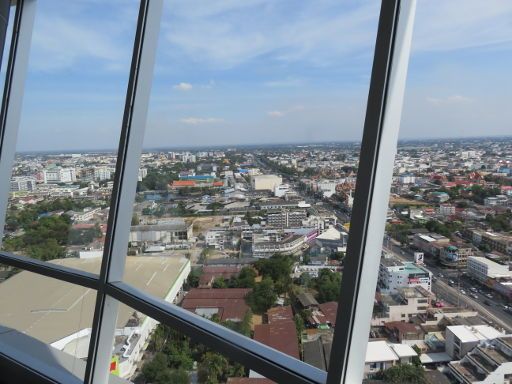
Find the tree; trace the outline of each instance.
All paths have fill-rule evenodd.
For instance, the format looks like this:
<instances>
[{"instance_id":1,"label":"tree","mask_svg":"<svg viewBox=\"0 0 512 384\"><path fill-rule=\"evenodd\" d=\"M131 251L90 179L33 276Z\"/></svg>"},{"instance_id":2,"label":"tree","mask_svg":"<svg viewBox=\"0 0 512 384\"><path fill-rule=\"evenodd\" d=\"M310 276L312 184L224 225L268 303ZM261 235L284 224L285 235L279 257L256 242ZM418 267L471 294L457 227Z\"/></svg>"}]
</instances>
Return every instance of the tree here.
<instances>
[{"instance_id":1,"label":"tree","mask_svg":"<svg viewBox=\"0 0 512 384\"><path fill-rule=\"evenodd\" d=\"M158 352L150 361L146 362L142 368L142 372L146 381L150 382L154 382L157 378L158 374L162 371L168 368L168 364L166 355L162 352Z\"/></svg>"},{"instance_id":2,"label":"tree","mask_svg":"<svg viewBox=\"0 0 512 384\"><path fill-rule=\"evenodd\" d=\"M277 299L277 296L272 278L264 277L261 282L256 284L252 291L247 295L246 300L248 304L251 308L253 312L260 314L265 312L274 304Z\"/></svg>"},{"instance_id":3,"label":"tree","mask_svg":"<svg viewBox=\"0 0 512 384\"><path fill-rule=\"evenodd\" d=\"M291 274L294 261L292 256L276 254L267 259L260 259L255 263L255 267L264 278L268 277L273 281L276 291L279 294L287 292L292 284Z\"/></svg>"},{"instance_id":4,"label":"tree","mask_svg":"<svg viewBox=\"0 0 512 384\"><path fill-rule=\"evenodd\" d=\"M243 288L253 288L255 284L255 279L257 275L256 271L253 268L249 267L246 267L242 268L236 280L236 287Z\"/></svg>"},{"instance_id":5,"label":"tree","mask_svg":"<svg viewBox=\"0 0 512 384\"><path fill-rule=\"evenodd\" d=\"M217 353L211 352L206 352L203 357L201 361L198 365L198 379L199 383L204 384L218 384L224 381L223 379L227 373L229 367L229 363L227 359L223 356Z\"/></svg>"},{"instance_id":6,"label":"tree","mask_svg":"<svg viewBox=\"0 0 512 384\"><path fill-rule=\"evenodd\" d=\"M137 214L135 213L134 213L131 220L131 225L133 226L138 225L140 224L140 220Z\"/></svg>"},{"instance_id":7,"label":"tree","mask_svg":"<svg viewBox=\"0 0 512 384\"><path fill-rule=\"evenodd\" d=\"M316 298L321 303L332 301L338 301L339 296L340 292L341 280L341 274L327 269L321 269L319 272L318 278L315 279L315 287L318 292Z\"/></svg>"},{"instance_id":8,"label":"tree","mask_svg":"<svg viewBox=\"0 0 512 384\"><path fill-rule=\"evenodd\" d=\"M383 378L386 383L395 384L413 383L418 384L422 384L426 382L423 367L414 365L406 364L399 364L385 370L383 373Z\"/></svg>"},{"instance_id":9,"label":"tree","mask_svg":"<svg viewBox=\"0 0 512 384\"><path fill-rule=\"evenodd\" d=\"M157 373L156 377L153 383L156 384L190 384L190 378L188 374L185 370L175 370L167 368Z\"/></svg>"}]
</instances>

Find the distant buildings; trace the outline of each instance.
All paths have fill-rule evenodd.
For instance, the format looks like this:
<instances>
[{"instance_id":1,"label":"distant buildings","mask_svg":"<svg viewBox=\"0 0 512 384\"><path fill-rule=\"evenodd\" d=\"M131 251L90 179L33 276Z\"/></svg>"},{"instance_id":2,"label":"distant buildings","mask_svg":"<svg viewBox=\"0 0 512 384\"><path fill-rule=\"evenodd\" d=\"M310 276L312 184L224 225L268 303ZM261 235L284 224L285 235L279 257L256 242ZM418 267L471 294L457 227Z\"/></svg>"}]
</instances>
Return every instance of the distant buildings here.
<instances>
[{"instance_id":1,"label":"distant buildings","mask_svg":"<svg viewBox=\"0 0 512 384\"><path fill-rule=\"evenodd\" d=\"M280 176L269 174L265 175L255 175L251 176L251 186L253 190L258 191L265 190L274 191L276 187L282 184L282 179Z\"/></svg>"},{"instance_id":2,"label":"distant buildings","mask_svg":"<svg viewBox=\"0 0 512 384\"><path fill-rule=\"evenodd\" d=\"M20 176L18 177L13 177L11 180L10 187L10 191L13 192L26 191L31 192L36 190L36 182L37 182L36 178L27 176Z\"/></svg>"},{"instance_id":3,"label":"distant buildings","mask_svg":"<svg viewBox=\"0 0 512 384\"><path fill-rule=\"evenodd\" d=\"M48 184L55 183L71 183L76 181L76 173L74 168L51 167L43 170L43 177L44 183Z\"/></svg>"},{"instance_id":4,"label":"distant buildings","mask_svg":"<svg viewBox=\"0 0 512 384\"><path fill-rule=\"evenodd\" d=\"M193 225L187 223L182 219L175 219L173 220L165 221L158 224L148 225L137 225L131 227L129 241L132 243L137 243L150 242L164 244L168 244L187 241L191 239L193 235Z\"/></svg>"}]
</instances>

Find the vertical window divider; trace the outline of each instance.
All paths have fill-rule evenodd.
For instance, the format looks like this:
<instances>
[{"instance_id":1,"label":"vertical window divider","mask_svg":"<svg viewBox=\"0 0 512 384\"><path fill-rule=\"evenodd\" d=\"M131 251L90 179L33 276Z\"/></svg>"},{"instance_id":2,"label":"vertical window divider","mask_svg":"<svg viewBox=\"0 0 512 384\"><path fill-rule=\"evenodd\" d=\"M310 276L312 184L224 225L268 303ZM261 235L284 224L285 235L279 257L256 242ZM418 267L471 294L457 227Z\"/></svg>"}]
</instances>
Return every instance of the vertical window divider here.
<instances>
[{"instance_id":1,"label":"vertical window divider","mask_svg":"<svg viewBox=\"0 0 512 384\"><path fill-rule=\"evenodd\" d=\"M351 218L350 233L338 307L336 325L327 379L327 384L352 383L361 383L363 379L363 371L368 340L383 239L394 161L397 145L412 37L416 0L383 0L382 2L367 106L355 194L354 205Z\"/></svg>"},{"instance_id":2,"label":"vertical window divider","mask_svg":"<svg viewBox=\"0 0 512 384\"><path fill-rule=\"evenodd\" d=\"M10 189L10 183L16 150L17 137L20 123L28 66L37 1L33 0L17 0L8 63L5 78L2 103L0 113L0 180L5 181L0 184L0 233L3 233ZM0 246L2 241L2 236L0 236ZM2 43L2 52L5 45Z\"/></svg>"},{"instance_id":3,"label":"vertical window divider","mask_svg":"<svg viewBox=\"0 0 512 384\"><path fill-rule=\"evenodd\" d=\"M122 281L125 266L131 220L138 176L138 171L144 136L149 104L163 4L163 0L141 0L138 18L124 112L117 158L114 186L111 200L106 239L101 267L99 287L96 302L84 382L88 384L97 383L107 383L119 303L106 293L106 286L111 282Z\"/></svg>"}]
</instances>

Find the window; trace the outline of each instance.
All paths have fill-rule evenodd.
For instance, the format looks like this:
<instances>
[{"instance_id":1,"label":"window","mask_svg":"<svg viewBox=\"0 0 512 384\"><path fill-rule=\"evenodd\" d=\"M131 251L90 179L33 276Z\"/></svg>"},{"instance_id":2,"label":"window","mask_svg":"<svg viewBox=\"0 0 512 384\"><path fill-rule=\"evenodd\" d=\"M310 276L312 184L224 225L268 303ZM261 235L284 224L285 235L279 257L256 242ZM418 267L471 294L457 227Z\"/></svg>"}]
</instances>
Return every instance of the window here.
<instances>
[{"instance_id":1,"label":"window","mask_svg":"<svg viewBox=\"0 0 512 384\"><path fill-rule=\"evenodd\" d=\"M172 7L160 0L124 1L101 4L83 1L63 6L56 2L45 2L36 16L34 0L19 0L12 21L14 30L6 73L0 136L0 177L7 181L14 170L13 182L0 187L0 217L6 218L1 263L22 270L0 285L36 274L34 281L57 279L64 287L56 289L75 299L64 309L54 303L41 309L48 317L80 307L84 312L72 334L88 329L71 341L73 382L104 383L123 372L131 378L146 342L157 332L174 332L219 354L238 375L247 376L252 372L281 383L356 383L363 379L364 354L375 284L387 201L381 192L389 188L407 66L414 2L385 1L379 11L378 3L350 4L331 9L331 3L296 8L274 3L239 5L221 3L192 6L185 2ZM254 268L225 269L220 275L198 277L193 265L225 255L244 255L244 250L261 259ZM277 277L281 262L292 268L309 265L297 278L297 287L309 287L301 278L315 280L316 299L312 291L283 289L291 274ZM312 241L324 249L332 249L332 262L303 262ZM329 350L322 364L306 364L299 346ZM39 171L52 199L25 199L40 180L29 177ZM26 359L20 362L58 382L67 382L58 374L69 366L51 370ZM296 333L305 319L330 336L325 344L322 339L308 340L308 331ZM83 156L84 148L99 141L108 149L119 138L119 145L107 154ZM295 137L307 143L260 150L258 146ZM353 128L341 133L353 142L339 146L329 142L339 137L335 120ZM51 110L47 135L29 130ZM317 231L286 231L316 216L321 217L311 224ZM339 290L338 259L344 257L340 304L336 300ZM19 154L22 149L37 151L55 149L64 154ZM331 198L342 190L348 212L337 211L341 202ZM80 29L83 18L91 18L100 30ZM294 167L316 182L309 186L293 174ZM331 180L341 164L347 186ZM188 290L194 284L215 285L215 291ZM178 146L202 145L207 148L165 150L172 143ZM101 68L89 61L91 52L100 53ZM302 255L301 264L293 257L268 257L274 254ZM41 48L49 49L51 60L39 58ZM258 312L248 325L248 304ZM234 133L229 142L220 135L224 128ZM238 149L235 139L258 147ZM256 18L264 21L259 30L250 28ZM295 314L292 306L301 304L304 316ZM282 23L277 15L284 15L295 23ZM258 231L267 224L280 230ZM369 93L365 120L363 114L367 89ZM71 199L53 199L58 191ZM363 29L357 33L350 29L354 22ZM39 78L37 65L49 73ZM302 163L297 165L297 153L305 154ZM125 53L133 41L132 59ZM250 85L242 75L259 81ZM77 184L77 172L87 186ZM282 175L294 188L285 188ZM91 49L92 41L106 43ZM324 211L335 215L332 224ZM244 124L244 113L254 122ZM249 198L236 196L250 190ZM38 312L32 304L24 309ZM314 14L319 24L309 22ZM66 137L78 147L69 147ZM126 87L124 103L120 91ZM343 234L350 228L350 240Z\"/></svg>"}]
</instances>

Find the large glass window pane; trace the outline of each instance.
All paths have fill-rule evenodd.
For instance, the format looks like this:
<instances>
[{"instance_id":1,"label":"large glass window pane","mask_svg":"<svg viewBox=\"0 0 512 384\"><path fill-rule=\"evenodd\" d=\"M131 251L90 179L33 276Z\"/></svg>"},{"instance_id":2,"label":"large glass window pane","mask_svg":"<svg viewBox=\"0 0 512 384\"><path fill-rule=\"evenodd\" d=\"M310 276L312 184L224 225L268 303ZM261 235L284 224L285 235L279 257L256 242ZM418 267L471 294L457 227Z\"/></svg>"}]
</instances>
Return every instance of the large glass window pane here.
<instances>
[{"instance_id":1,"label":"large glass window pane","mask_svg":"<svg viewBox=\"0 0 512 384\"><path fill-rule=\"evenodd\" d=\"M107 225L119 137L130 65L139 1L127 0L119 2L107 2L103 4L87 1L43 1L39 3L35 22L25 95L17 146L17 152L10 185L11 189L2 249L46 261L55 259L78 258L89 261L75 265L95 272L99 271Z\"/></svg>"},{"instance_id":2,"label":"large glass window pane","mask_svg":"<svg viewBox=\"0 0 512 384\"><path fill-rule=\"evenodd\" d=\"M247 336L320 369L326 369L332 338L348 232L379 9L378 2L364 3L301 2L295 3L253 2L240 4L179 2L165 5L154 82L130 235L125 280L129 282L133 267L137 272L137 287L174 302L199 316L244 330ZM186 281L183 294L175 295L183 277Z\"/></svg>"},{"instance_id":3,"label":"large glass window pane","mask_svg":"<svg viewBox=\"0 0 512 384\"><path fill-rule=\"evenodd\" d=\"M418 1L417 11L398 152L395 161L386 225L365 368L365 377L369 379L400 377L403 382L418 382L422 379L439 382L472 382L490 380L491 375L498 374L496 381L506 381L503 375L497 373L511 357L503 334L512 330L509 259L510 255L510 197L507 192L511 183L509 163L511 143L509 138L500 137L509 133L510 110L502 107L510 97L510 79L505 63L510 61L507 33L496 26L504 25L512 10L509 5L495 3L489 8L476 1ZM504 358L495 366L482 366L491 355Z\"/></svg>"},{"instance_id":4,"label":"large glass window pane","mask_svg":"<svg viewBox=\"0 0 512 384\"><path fill-rule=\"evenodd\" d=\"M94 309L96 298L96 291L26 271L22 271L1 264L0 269L0 338L1 351L9 355L18 356L23 353L25 362L29 363L29 357L43 363L51 370L56 368L60 371L68 373L81 379L84 375L88 351ZM68 260L53 261L59 264L69 265Z\"/></svg>"}]
</instances>

